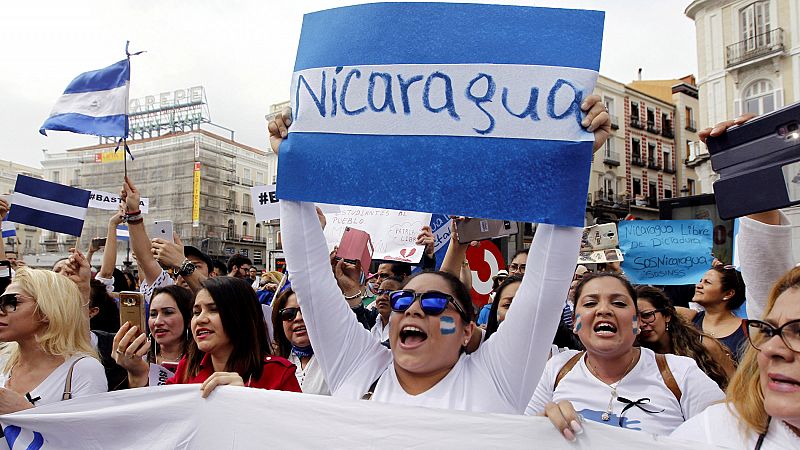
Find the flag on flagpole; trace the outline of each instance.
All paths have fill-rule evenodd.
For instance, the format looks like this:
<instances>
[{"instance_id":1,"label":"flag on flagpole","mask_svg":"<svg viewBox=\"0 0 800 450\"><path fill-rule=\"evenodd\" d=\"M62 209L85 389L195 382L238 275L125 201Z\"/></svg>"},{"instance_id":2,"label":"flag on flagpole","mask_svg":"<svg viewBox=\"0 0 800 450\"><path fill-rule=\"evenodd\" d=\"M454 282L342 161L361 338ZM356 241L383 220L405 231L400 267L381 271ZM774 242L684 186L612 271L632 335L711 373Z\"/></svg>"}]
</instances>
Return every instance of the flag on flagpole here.
<instances>
[{"instance_id":1,"label":"flag on flagpole","mask_svg":"<svg viewBox=\"0 0 800 450\"><path fill-rule=\"evenodd\" d=\"M129 241L129 230L127 226L125 225L120 225L116 226L117 240L125 241Z\"/></svg>"},{"instance_id":2,"label":"flag on flagpole","mask_svg":"<svg viewBox=\"0 0 800 450\"><path fill-rule=\"evenodd\" d=\"M11 237L16 236L16 228L15 223L8 221L4 218L2 222L2 238L5 239Z\"/></svg>"},{"instance_id":3,"label":"flag on flagpole","mask_svg":"<svg viewBox=\"0 0 800 450\"><path fill-rule=\"evenodd\" d=\"M11 203L11 208L7 217L9 221L29 225L75 236L80 236L88 207L90 191L80 189L18 174Z\"/></svg>"},{"instance_id":4,"label":"flag on flagpole","mask_svg":"<svg viewBox=\"0 0 800 450\"><path fill-rule=\"evenodd\" d=\"M127 111L130 75L130 60L125 59L103 69L83 73L74 79L68 86L53 108L48 118L39 130L41 134L46 135L45 130L55 130L109 137L128 137L128 122Z\"/></svg>"}]
</instances>

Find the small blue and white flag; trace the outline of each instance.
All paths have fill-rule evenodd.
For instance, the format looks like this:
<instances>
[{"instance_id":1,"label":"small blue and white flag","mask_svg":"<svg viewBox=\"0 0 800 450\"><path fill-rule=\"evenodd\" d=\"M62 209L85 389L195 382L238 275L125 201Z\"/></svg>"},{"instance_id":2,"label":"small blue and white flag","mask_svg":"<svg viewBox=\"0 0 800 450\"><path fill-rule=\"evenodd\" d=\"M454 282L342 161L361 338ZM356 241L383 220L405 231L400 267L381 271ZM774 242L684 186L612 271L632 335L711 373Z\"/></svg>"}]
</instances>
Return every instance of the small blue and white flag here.
<instances>
[{"instance_id":1,"label":"small blue and white flag","mask_svg":"<svg viewBox=\"0 0 800 450\"><path fill-rule=\"evenodd\" d=\"M129 230L127 226L125 225L117 225L116 230L117 240L125 241L129 241Z\"/></svg>"},{"instance_id":2,"label":"small blue and white flag","mask_svg":"<svg viewBox=\"0 0 800 450\"><path fill-rule=\"evenodd\" d=\"M11 208L7 218L10 222L20 223L75 236L80 236L88 207L90 191L76 188L22 175L18 175L13 195Z\"/></svg>"},{"instance_id":3,"label":"small blue and white flag","mask_svg":"<svg viewBox=\"0 0 800 450\"><path fill-rule=\"evenodd\" d=\"M4 218L2 222L2 238L5 239L11 237L16 236L16 224L12 222L8 221Z\"/></svg>"},{"instance_id":4,"label":"small blue and white flag","mask_svg":"<svg viewBox=\"0 0 800 450\"><path fill-rule=\"evenodd\" d=\"M130 61L125 59L103 69L83 73L74 79L68 86L53 108L49 117L39 130L41 134L46 135L45 130L55 130L109 137L128 137L128 120L127 111L130 75Z\"/></svg>"}]
</instances>

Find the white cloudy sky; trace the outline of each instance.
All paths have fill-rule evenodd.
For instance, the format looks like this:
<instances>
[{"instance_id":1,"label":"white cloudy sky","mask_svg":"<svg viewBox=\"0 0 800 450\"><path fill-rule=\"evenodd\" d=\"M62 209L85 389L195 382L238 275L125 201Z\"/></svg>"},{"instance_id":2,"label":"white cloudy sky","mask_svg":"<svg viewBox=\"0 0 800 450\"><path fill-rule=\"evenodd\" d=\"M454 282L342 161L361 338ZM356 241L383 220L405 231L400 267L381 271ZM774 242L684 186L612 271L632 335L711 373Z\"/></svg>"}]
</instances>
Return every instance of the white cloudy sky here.
<instances>
[{"instance_id":1,"label":"white cloudy sky","mask_svg":"<svg viewBox=\"0 0 800 450\"><path fill-rule=\"evenodd\" d=\"M97 138L52 131L49 137L39 136L38 129L55 101L72 78L82 72L104 67L124 57L125 40L131 40L131 50L148 50L132 62L131 98L200 85L205 87L213 122L236 131L236 141L265 149L264 115L269 104L286 100L303 13L365 2L357 0L298 0L287 2L257 0L131 1L48 1L4 3L0 18L0 158L37 166L42 158L42 149L57 153L72 147L97 143ZM499 1L507 4L604 10L606 15L601 74L623 82L633 81L640 66L646 79L674 78L697 72L694 23L682 14L690 0L563 0Z\"/></svg>"}]
</instances>

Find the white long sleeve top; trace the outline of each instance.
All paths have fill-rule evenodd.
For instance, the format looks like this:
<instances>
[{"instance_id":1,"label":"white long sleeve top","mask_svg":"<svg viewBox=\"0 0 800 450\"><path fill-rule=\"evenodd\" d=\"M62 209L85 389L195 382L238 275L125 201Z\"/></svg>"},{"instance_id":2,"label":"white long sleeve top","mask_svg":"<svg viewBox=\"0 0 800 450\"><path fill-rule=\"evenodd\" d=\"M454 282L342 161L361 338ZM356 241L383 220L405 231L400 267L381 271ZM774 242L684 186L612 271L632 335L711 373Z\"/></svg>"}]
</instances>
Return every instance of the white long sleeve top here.
<instances>
[{"instance_id":1,"label":"white long sleeve top","mask_svg":"<svg viewBox=\"0 0 800 450\"><path fill-rule=\"evenodd\" d=\"M407 394L397 380L391 351L383 346L356 320L340 292L330 267L328 250L313 204L281 200L281 223L284 251L292 285L296 293L310 339L333 396L359 400L373 383L378 380L372 399L383 402L470 411L522 414L542 374L573 273L582 229L540 224L528 257L537 264L529 266L506 319L490 341L485 341L476 352L461 357L446 376L426 392L416 395Z\"/></svg>"}]
</instances>

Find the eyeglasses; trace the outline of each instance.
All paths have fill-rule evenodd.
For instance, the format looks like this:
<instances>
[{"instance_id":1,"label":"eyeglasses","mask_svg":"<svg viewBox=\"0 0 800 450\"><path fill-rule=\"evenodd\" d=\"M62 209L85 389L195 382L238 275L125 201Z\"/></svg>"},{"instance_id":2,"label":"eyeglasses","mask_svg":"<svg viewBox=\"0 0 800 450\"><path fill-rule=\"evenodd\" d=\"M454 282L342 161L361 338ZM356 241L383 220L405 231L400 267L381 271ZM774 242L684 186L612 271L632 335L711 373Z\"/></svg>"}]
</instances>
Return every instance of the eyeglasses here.
<instances>
[{"instance_id":1,"label":"eyeglasses","mask_svg":"<svg viewBox=\"0 0 800 450\"><path fill-rule=\"evenodd\" d=\"M526 269L526 264L521 264L513 263L509 265L509 272L519 272L524 273Z\"/></svg>"},{"instance_id":2,"label":"eyeglasses","mask_svg":"<svg viewBox=\"0 0 800 450\"><path fill-rule=\"evenodd\" d=\"M663 313L667 309L661 308L651 310L639 312L639 317L642 322L646 323L650 323L654 321L656 313Z\"/></svg>"},{"instance_id":3,"label":"eyeglasses","mask_svg":"<svg viewBox=\"0 0 800 450\"><path fill-rule=\"evenodd\" d=\"M375 295L377 296L381 296L391 294L392 290L388 289L379 289L375 291Z\"/></svg>"},{"instance_id":4,"label":"eyeglasses","mask_svg":"<svg viewBox=\"0 0 800 450\"><path fill-rule=\"evenodd\" d=\"M757 320L744 320L742 326L747 337L751 345L757 350L761 351L764 344L774 336L779 335L786 346L793 351L800 353L800 318L786 323L779 327L775 327L768 323Z\"/></svg>"},{"instance_id":5,"label":"eyeglasses","mask_svg":"<svg viewBox=\"0 0 800 450\"><path fill-rule=\"evenodd\" d=\"M451 295L436 291L431 291L419 293L411 290L399 290L390 293L390 304L393 311L398 312L403 312L410 308L415 301L419 299L421 308L425 314L434 316L442 314L447 307L448 303L452 304L455 309L466 322L470 322L465 311L455 300Z\"/></svg>"},{"instance_id":6,"label":"eyeglasses","mask_svg":"<svg viewBox=\"0 0 800 450\"><path fill-rule=\"evenodd\" d=\"M17 297L19 295L15 293L9 293L7 294L0 295L0 309L4 314L8 314L16 311L19 301Z\"/></svg>"},{"instance_id":7,"label":"eyeglasses","mask_svg":"<svg viewBox=\"0 0 800 450\"><path fill-rule=\"evenodd\" d=\"M279 315L282 321L293 321L297 315L300 311L300 307L286 307L288 308L283 308L279 310Z\"/></svg>"}]
</instances>

